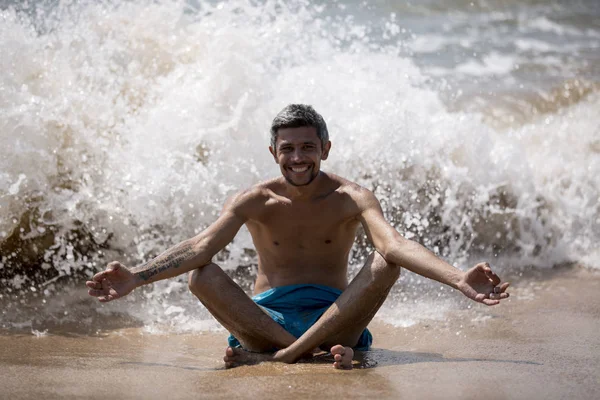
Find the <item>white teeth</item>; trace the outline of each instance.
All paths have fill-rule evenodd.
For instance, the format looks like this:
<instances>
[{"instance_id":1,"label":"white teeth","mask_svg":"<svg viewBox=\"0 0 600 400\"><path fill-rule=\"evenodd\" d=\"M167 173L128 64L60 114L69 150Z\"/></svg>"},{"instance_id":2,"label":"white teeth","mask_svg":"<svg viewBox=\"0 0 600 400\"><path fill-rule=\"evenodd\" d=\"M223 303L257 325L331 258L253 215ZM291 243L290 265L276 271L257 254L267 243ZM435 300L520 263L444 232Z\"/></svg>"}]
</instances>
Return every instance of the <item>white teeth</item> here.
<instances>
[{"instance_id":1,"label":"white teeth","mask_svg":"<svg viewBox=\"0 0 600 400\"><path fill-rule=\"evenodd\" d=\"M307 166L308 167L299 168L295 168L291 167L292 171L297 172L303 172L307 171L309 167Z\"/></svg>"}]
</instances>

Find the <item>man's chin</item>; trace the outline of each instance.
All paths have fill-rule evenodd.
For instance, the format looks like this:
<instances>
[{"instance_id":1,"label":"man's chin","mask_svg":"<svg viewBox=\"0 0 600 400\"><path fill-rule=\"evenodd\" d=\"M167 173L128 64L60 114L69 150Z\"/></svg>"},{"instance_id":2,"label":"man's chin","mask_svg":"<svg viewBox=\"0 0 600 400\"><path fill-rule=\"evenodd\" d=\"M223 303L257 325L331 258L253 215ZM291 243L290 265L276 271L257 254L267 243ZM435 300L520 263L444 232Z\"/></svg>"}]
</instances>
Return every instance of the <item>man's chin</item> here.
<instances>
[{"instance_id":1,"label":"man's chin","mask_svg":"<svg viewBox=\"0 0 600 400\"><path fill-rule=\"evenodd\" d=\"M308 181L296 182L286 176L284 176L287 182L293 186L298 187L306 186L310 184L311 183L313 179L309 179Z\"/></svg>"},{"instance_id":2,"label":"man's chin","mask_svg":"<svg viewBox=\"0 0 600 400\"><path fill-rule=\"evenodd\" d=\"M289 184L296 187L300 187L309 185L316 177L316 175L314 176L311 175L308 179L295 181L291 178L288 176L284 175L284 177Z\"/></svg>"}]
</instances>

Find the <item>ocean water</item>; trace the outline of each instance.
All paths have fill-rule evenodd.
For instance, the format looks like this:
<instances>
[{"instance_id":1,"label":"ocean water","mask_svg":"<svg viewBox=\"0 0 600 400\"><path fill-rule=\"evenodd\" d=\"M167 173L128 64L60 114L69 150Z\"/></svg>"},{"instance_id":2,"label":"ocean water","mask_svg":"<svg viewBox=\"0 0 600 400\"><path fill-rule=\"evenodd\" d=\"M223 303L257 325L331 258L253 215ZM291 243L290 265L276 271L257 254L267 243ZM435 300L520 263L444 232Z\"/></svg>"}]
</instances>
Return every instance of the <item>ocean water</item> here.
<instances>
[{"instance_id":1,"label":"ocean water","mask_svg":"<svg viewBox=\"0 0 600 400\"><path fill-rule=\"evenodd\" d=\"M0 291L0 328L42 331L60 326L105 326L109 315L115 327L143 325L150 331L204 331L217 325L186 289L185 277L145 287L121 301L102 306L81 295L81 282L115 259L133 266L198 233L215 220L225 199L236 191L279 174L268 151L270 121L287 103L310 103L326 118L334 147L323 169L359 182L376 193L390 222L406 237L419 241L454 265L465 270L476 261L487 260L504 276L571 263L600 269L600 4L596 1L346 1L129 1L0 1ZM444 318L448 309L470 306L450 291L407 272L399 281L379 317L402 327L426 318ZM257 262L249 235L244 229L216 259L248 290ZM360 234L351 256L352 275L372 248Z\"/></svg>"}]
</instances>

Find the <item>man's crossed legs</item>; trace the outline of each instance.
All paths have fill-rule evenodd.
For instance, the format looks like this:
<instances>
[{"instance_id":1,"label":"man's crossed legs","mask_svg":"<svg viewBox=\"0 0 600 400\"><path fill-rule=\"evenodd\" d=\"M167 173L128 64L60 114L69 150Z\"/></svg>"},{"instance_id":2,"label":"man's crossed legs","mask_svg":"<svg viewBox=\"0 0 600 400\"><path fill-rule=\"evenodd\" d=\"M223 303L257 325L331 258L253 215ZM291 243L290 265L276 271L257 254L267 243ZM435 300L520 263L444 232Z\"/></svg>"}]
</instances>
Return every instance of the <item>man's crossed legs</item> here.
<instances>
[{"instance_id":1,"label":"man's crossed legs","mask_svg":"<svg viewBox=\"0 0 600 400\"><path fill-rule=\"evenodd\" d=\"M292 363L297 361L317 348L328 349L334 357L334 367L343 369L352 368L353 347L357 344L362 333L383 303L393 285L400 275L400 267L387 263L379 253L373 252L363 267L347 288L319 319L316 323L305 332L300 338L296 338L275 321L246 295L240 287L215 264L209 264L191 272L189 278L189 288L219 322L241 342L243 349L228 347L224 359L227 367L269 361ZM271 354L273 348L282 349Z\"/></svg>"}]
</instances>

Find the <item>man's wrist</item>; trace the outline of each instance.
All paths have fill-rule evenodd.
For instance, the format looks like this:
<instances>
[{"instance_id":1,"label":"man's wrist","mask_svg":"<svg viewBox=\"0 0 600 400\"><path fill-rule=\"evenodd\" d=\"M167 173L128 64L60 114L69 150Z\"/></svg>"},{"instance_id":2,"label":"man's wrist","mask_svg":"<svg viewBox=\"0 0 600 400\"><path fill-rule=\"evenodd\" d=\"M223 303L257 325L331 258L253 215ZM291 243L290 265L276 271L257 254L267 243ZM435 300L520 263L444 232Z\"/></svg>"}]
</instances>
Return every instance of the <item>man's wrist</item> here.
<instances>
[{"instance_id":1,"label":"man's wrist","mask_svg":"<svg viewBox=\"0 0 600 400\"><path fill-rule=\"evenodd\" d=\"M464 279L464 272L458 269L455 269L449 278L449 286L453 287L455 289L460 290L461 283Z\"/></svg>"},{"instance_id":2,"label":"man's wrist","mask_svg":"<svg viewBox=\"0 0 600 400\"><path fill-rule=\"evenodd\" d=\"M134 285L134 289L144 285L144 284L148 283L147 281L143 279L139 272L135 272L131 271L133 276Z\"/></svg>"}]
</instances>

